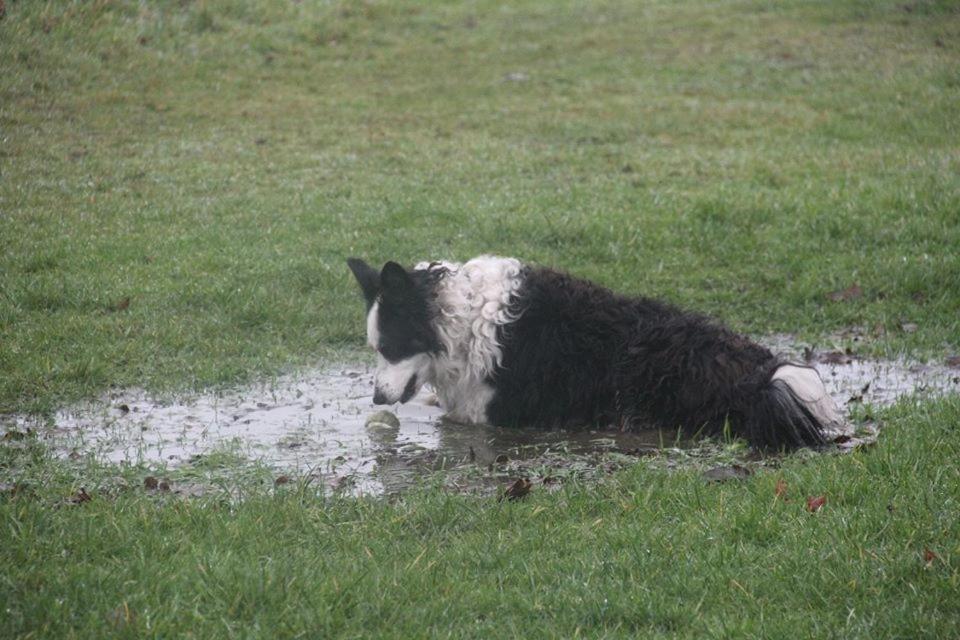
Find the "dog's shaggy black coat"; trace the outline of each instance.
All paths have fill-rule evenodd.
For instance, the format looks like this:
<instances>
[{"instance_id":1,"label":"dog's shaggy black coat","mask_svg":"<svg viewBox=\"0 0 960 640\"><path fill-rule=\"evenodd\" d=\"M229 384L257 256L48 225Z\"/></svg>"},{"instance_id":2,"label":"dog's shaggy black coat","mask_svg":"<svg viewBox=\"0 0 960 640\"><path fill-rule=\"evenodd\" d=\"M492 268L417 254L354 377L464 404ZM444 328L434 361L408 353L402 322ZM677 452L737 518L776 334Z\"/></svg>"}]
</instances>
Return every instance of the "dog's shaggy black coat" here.
<instances>
[{"instance_id":1,"label":"dog's shaggy black coat","mask_svg":"<svg viewBox=\"0 0 960 640\"><path fill-rule=\"evenodd\" d=\"M556 427L616 425L623 428L656 426L667 429L681 429L688 434L717 435L727 427L733 435L743 437L756 447L781 449L822 444L824 426L784 381L771 379L782 363L770 351L700 315L688 313L653 299L623 297L592 283L548 269L527 267L520 290L512 299L509 312L517 319L499 328L498 340L502 348L502 361L488 381L495 391L486 413L492 425Z\"/></svg>"}]
</instances>

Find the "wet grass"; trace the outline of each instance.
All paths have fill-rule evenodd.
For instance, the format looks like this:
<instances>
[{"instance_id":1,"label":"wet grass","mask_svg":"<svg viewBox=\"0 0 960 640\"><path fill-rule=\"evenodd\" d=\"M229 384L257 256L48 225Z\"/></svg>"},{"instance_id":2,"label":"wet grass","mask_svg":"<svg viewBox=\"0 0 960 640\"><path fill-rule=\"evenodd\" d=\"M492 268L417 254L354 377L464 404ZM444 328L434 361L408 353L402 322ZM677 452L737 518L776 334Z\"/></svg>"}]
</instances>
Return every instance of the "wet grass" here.
<instances>
[{"instance_id":1,"label":"wet grass","mask_svg":"<svg viewBox=\"0 0 960 640\"><path fill-rule=\"evenodd\" d=\"M713 314L750 333L797 332L808 339L858 324L871 333L871 350L939 357L957 349L960 332L960 162L957 151L960 110L960 21L951 2L692 2L356 3L99 0L95 2L8 2L0 30L0 238L0 411L43 410L114 385L170 390L226 384L314 362L362 344L362 309L342 260L349 255L406 261L497 252L559 266L625 291L655 295ZM832 303L826 294L857 284L863 292L857 299Z\"/></svg>"},{"instance_id":2,"label":"wet grass","mask_svg":"<svg viewBox=\"0 0 960 640\"><path fill-rule=\"evenodd\" d=\"M625 291L662 296L756 334L788 331L810 341L857 324L872 338L863 349L941 357L960 347L960 74L960 24L955 3L946 1L734 2L313 3L209 0L10 2L0 31L0 412L43 411L116 385L163 391L231 384L344 354L362 344L362 305L342 261L347 255L406 261L499 252L565 268ZM876 448L846 456L793 456L742 481L708 485L694 467L669 472L645 460L598 483L569 479L556 494L539 488L517 503L423 488L394 501L337 497L309 482L273 486L271 474L222 453L181 467L174 483L202 483L206 493L189 499L141 488L147 470L56 460L31 437L0 442L0 637L317 637L330 636L951 637L960 624L959 403L955 397L883 410L886 425ZM824 495L827 504L815 515L806 510L806 497ZM862 293L842 302L827 296L856 284ZM788 502L776 497L777 481L786 482Z\"/></svg>"},{"instance_id":3,"label":"wet grass","mask_svg":"<svg viewBox=\"0 0 960 640\"><path fill-rule=\"evenodd\" d=\"M707 484L695 468L668 473L642 461L597 483L568 480L553 494L539 487L519 502L448 493L430 484L395 501L339 498L310 484L292 483L275 487L263 477L248 476L240 500L232 484L190 500L142 488L142 470L50 461L36 443L0 444L0 463L35 478L14 493L8 486L0 496L0 520L3 524L0 634L4 637L517 637L691 637L802 638L952 637L960 624L960 401L956 398L919 405L907 401L880 414L886 425L877 447L847 455L793 456L744 480ZM807 510L807 497L825 496L825 505L815 514ZM199 470L220 469L222 460L210 459ZM80 486L91 499L74 504Z\"/></svg>"}]
</instances>

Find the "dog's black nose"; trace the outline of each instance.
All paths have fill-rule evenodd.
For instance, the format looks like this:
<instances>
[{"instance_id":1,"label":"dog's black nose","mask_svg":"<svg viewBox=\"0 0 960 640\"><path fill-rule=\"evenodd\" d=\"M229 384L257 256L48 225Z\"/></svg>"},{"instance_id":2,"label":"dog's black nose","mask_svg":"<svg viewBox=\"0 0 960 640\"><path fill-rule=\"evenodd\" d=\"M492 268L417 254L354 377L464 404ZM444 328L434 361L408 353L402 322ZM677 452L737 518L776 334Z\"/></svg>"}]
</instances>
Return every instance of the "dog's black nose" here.
<instances>
[{"instance_id":1,"label":"dog's black nose","mask_svg":"<svg viewBox=\"0 0 960 640\"><path fill-rule=\"evenodd\" d=\"M373 398L373 403L377 405L390 404L385 396L379 389L375 389L375 392Z\"/></svg>"}]
</instances>

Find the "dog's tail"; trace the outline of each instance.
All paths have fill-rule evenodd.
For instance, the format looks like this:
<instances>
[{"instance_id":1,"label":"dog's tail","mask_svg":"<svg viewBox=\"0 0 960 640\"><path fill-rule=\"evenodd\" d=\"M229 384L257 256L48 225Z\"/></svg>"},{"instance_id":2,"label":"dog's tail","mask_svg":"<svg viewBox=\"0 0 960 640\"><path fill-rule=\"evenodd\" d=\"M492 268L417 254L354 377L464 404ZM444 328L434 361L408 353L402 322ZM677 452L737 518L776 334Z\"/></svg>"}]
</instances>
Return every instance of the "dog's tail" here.
<instances>
[{"instance_id":1,"label":"dog's tail","mask_svg":"<svg viewBox=\"0 0 960 640\"><path fill-rule=\"evenodd\" d=\"M827 391L817 371L811 367L772 360L769 365L762 367L738 385L733 402L738 419L730 422L734 435L743 437L753 446L766 449L790 449L824 444L830 431L843 424L841 413Z\"/></svg>"}]
</instances>

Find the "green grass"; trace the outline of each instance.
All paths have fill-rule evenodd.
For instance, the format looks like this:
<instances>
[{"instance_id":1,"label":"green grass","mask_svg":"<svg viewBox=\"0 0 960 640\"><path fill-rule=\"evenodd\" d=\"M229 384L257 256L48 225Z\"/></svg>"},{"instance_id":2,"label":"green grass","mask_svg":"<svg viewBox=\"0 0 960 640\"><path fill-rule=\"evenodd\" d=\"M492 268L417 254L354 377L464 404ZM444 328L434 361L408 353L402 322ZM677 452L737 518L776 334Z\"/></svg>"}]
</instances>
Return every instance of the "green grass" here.
<instances>
[{"instance_id":1,"label":"green grass","mask_svg":"<svg viewBox=\"0 0 960 640\"><path fill-rule=\"evenodd\" d=\"M7 1L0 40L0 412L45 411L116 385L161 392L230 384L329 359L350 359L363 342L362 303L343 261L349 255L405 261L496 252L561 267L624 291L659 296L714 315L750 334L791 331L813 341L853 325L866 328L869 353L941 358L960 349L960 11L948 0L550 2L319 2L196 0ZM538 489L520 503L448 493L431 484L396 501L337 497L302 483L272 487L270 475L227 452L177 470L179 480L216 488L188 501L139 488L150 470L54 459L35 438L0 442L0 637L597 637L953 637L960 626L960 400L905 402L879 415L885 425L876 448L846 456L796 455L741 482L706 484L694 468L670 472L646 460L597 484L569 480L557 494ZM857 283L863 297L834 303L826 295ZM821 512L807 513L805 499L826 495ZM82 485L94 498L80 505L68 501ZM787 483L789 502L774 496L780 479Z\"/></svg>"},{"instance_id":2,"label":"green grass","mask_svg":"<svg viewBox=\"0 0 960 640\"><path fill-rule=\"evenodd\" d=\"M641 463L598 484L567 483L557 494L537 489L521 502L449 494L429 485L396 501L334 497L307 485L248 485L241 502L231 487L191 501L151 494L140 488L144 471L126 469L127 488L117 489L116 470L51 461L38 451L1 449L3 465L21 465L31 483L18 494L1 496L0 636L41 638L102 637L526 637L946 638L956 636L960 616L960 399L922 405L907 403L883 413L886 427L876 448L848 455L794 456L743 481L707 485L696 471L665 472ZM807 512L806 497L823 495L827 504L817 513ZM84 485L93 499L77 506L67 500ZM777 481L786 482L786 500L776 497Z\"/></svg>"},{"instance_id":3,"label":"green grass","mask_svg":"<svg viewBox=\"0 0 960 640\"><path fill-rule=\"evenodd\" d=\"M342 259L350 255L406 261L497 252L557 266L628 292L660 296L720 317L738 329L757 334L789 330L810 339L857 324L880 336L868 349L938 357L957 348L960 334L960 21L954 2L550 2L494 3L167 1L102 0L87 2L9 2L0 28L0 349L0 411L44 410L113 385L137 385L160 391L229 383L335 357L362 343L362 308ZM826 293L860 283L864 297L847 303L829 302ZM903 321L920 326L914 334L900 331Z\"/></svg>"}]
</instances>

